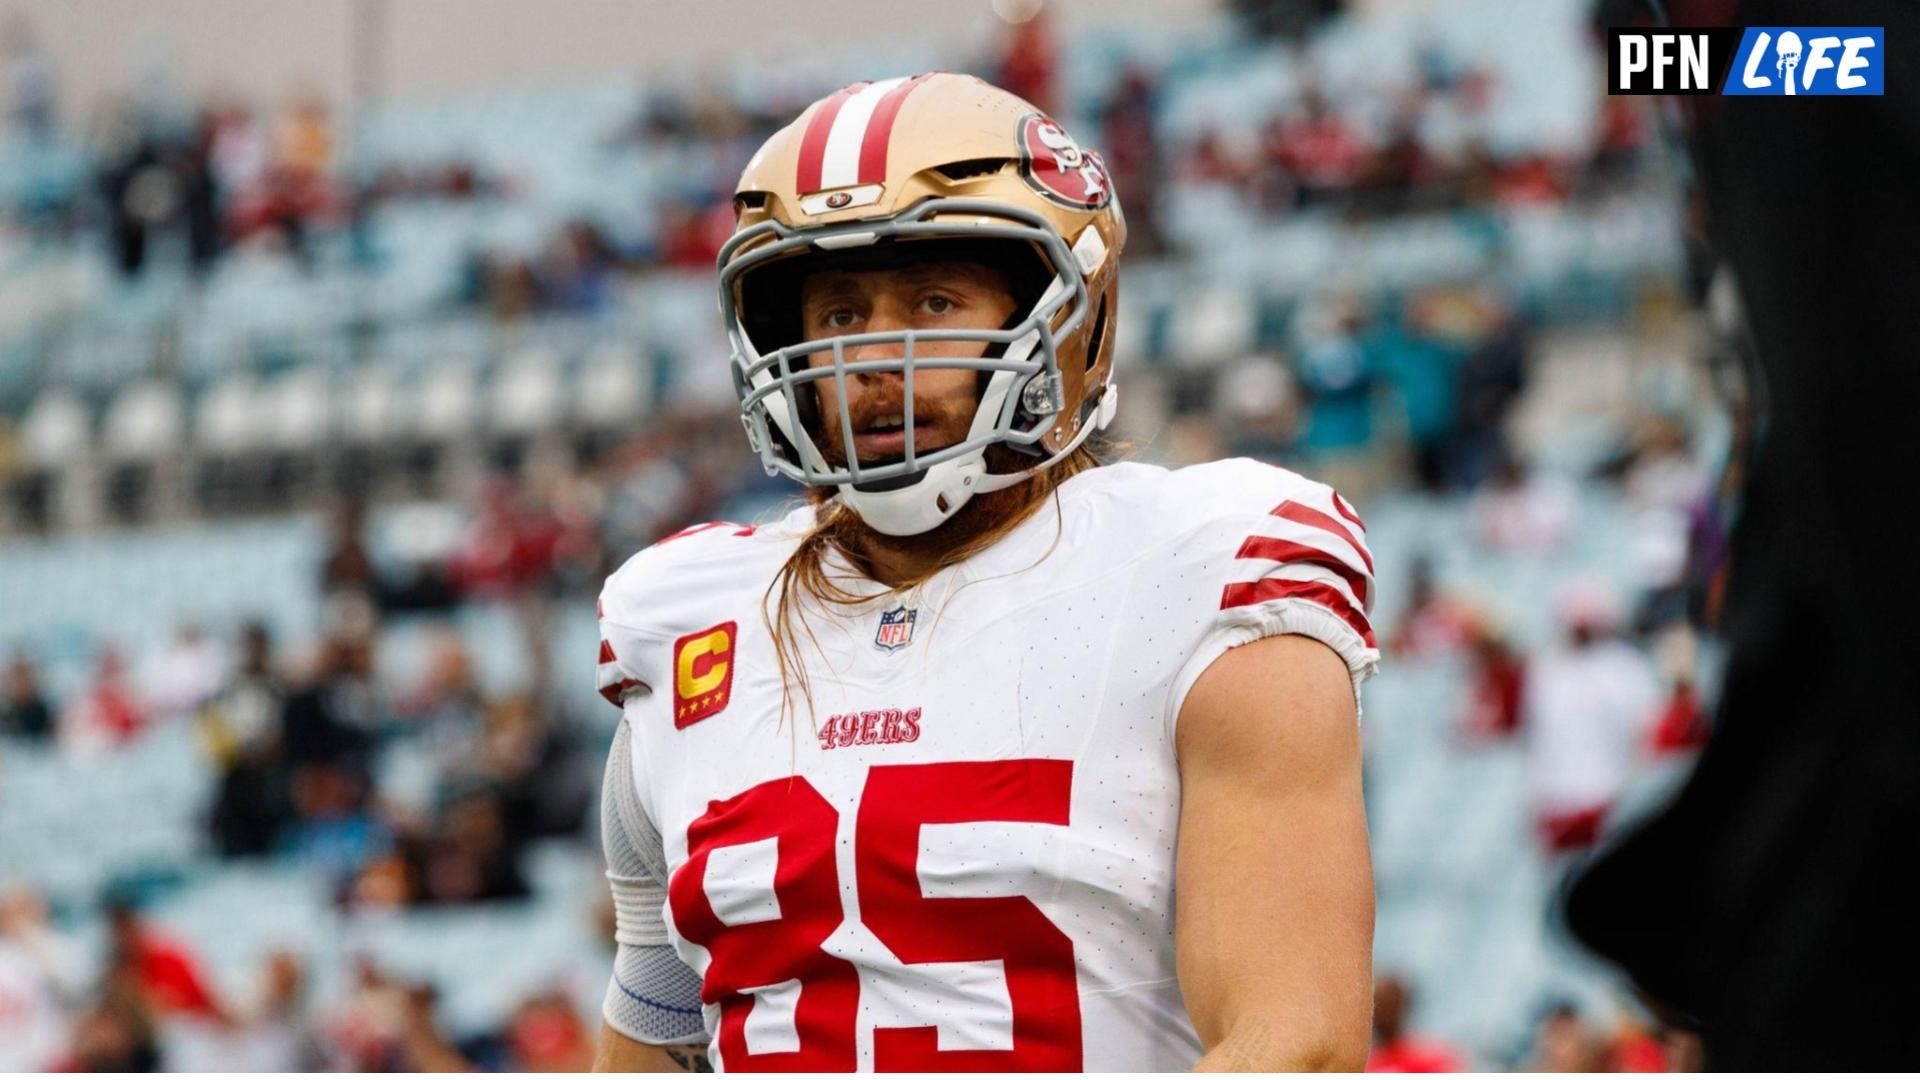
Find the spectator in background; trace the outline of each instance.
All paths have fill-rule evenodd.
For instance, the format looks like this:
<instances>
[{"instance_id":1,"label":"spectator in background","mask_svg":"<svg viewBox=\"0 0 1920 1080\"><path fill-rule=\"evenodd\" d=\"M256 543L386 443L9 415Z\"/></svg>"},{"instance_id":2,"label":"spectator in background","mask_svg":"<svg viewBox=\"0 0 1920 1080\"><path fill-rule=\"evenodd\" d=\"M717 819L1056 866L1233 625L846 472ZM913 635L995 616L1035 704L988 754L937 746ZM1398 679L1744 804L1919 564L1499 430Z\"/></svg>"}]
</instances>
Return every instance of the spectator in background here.
<instances>
[{"instance_id":1,"label":"spectator in background","mask_svg":"<svg viewBox=\"0 0 1920 1080\"><path fill-rule=\"evenodd\" d=\"M1567 541L1575 524L1578 509L1571 491L1560 482L1531 474L1523 462L1508 449L1498 454L1488 483L1471 497L1468 512L1474 536L1481 547L1490 552L1533 554L1557 549Z\"/></svg>"},{"instance_id":2,"label":"spectator in background","mask_svg":"<svg viewBox=\"0 0 1920 1080\"><path fill-rule=\"evenodd\" d=\"M608 238L590 221L578 220L568 224L545 246L537 270L542 308L551 311L590 314L604 309L610 303L615 275L620 261Z\"/></svg>"},{"instance_id":3,"label":"spectator in background","mask_svg":"<svg viewBox=\"0 0 1920 1080\"><path fill-rule=\"evenodd\" d=\"M1412 1011L1414 997L1410 988L1396 976L1386 976L1376 981L1374 992L1373 1023L1374 1038L1372 1051L1366 1065L1366 1072L1430 1073L1461 1071L1465 1066L1465 1056L1441 1042L1424 1040L1407 1032L1407 1020Z\"/></svg>"},{"instance_id":4,"label":"spectator in background","mask_svg":"<svg viewBox=\"0 0 1920 1080\"><path fill-rule=\"evenodd\" d=\"M275 165L294 180L304 183L316 181L323 177L331 167L334 147L329 112L326 103L317 96L306 96L297 100L289 107L279 127L275 149Z\"/></svg>"},{"instance_id":5,"label":"spectator in background","mask_svg":"<svg viewBox=\"0 0 1920 1080\"><path fill-rule=\"evenodd\" d=\"M46 740L54 734L54 726L52 710L41 689L37 669L30 657L22 650L15 653L6 667L6 698L0 705L0 734L17 736L35 740Z\"/></svg>"},{"instance_id":6,"label":"spectator in background","mask_svg":"<svg viewBox=\"0 0 1920 1080\"><path fill-rule=\"evenodd\" d=\"M371 555L364 542L365 503L357 498L347 498L335 506L331 519L330 545L321 567L321 592L330 603L343 594L358 598L366 604L377 606L380 590L379 577Z\"/></svg>"},{"instance_id":7,"label":"spectator in background","mask_svg":"<svg viewBox=\"0 0 1920 1080\"><path fill-rule=\"evenodd\" d=\"M145 705L157 717L169 719L194 713L222 690L229 677L229 658L225 649L205 635L198 624L188 620L179 626L174 640L166 650L152 658L140 681Z\"/></svg>"},{"instance_id":8,"label":"spectator in background","mask_svg":"<svg viewBox=\"0 0 1920 1080\"><path fill-rule=\"evenodd\" d=\"M163 1067L153 1019L136 994L122 981L115 981L98 1002L83 1012L74 1025L71 1048L59 1071L99 1073L158 1072Z\"/></svg>"},{"instance_id":9,"label":"spectator in background","mask_svg":"<svg viewBox=\"0 0 1920 1080\"><path fill-rule=\"evenodd\" d=\"M231 683L211 700L201 714L201 730L221 778L210 820L210 831L215 848L226 857L267 854L289 818L280 727L286 693L274 665L271 639L265 625L254 621L243 627L240 664Z\"/></svg>"},{"instance_id":10,"label":"spectator in background","mask_svg":"<svg viewBox=\"0 0 1920 1080\"><path fill-rule=\"evenodd\" d=\"M1596 1041L1573 1005L1563 1002L1548 1009L1537 1024L1532 1059L1524 1070L1536 1072L1593 1072L1600 1064Z\"/></svg>"},{"instance_id":11,"label":"spectator in background","mask_svg":"<svg viewBox=\"0 0 1920 1080\"><path fill-rule=\"evenodd\" d=\"M324 1023L323 1048L328 1067L335 1071L364 1072L469 1072L475 1066L442 1030L437 1011L437 993L428 985L407 985L382 972L371 957L361 956L353 960L355 988L336 1016Z\"/></svg>"},{"instance_id":12,"label":"spectator in background","mask_svg":"<svg viewBox=\"0 0 1920 1080\"><path fill-rule=\"evenodd\" d=\"M117 649L108 646L100 649L93 683L64 707L58 719L59 736L63 749L69 754L84 756L125 745L139 736L146 726L146 714L125 683L124 665Z\"/></svg>"},{"instance_id":13,"label":"spectator in background","mask_svg":"<svg viewBox=\"0 0 1920 1080\"><path fill-rule=\"evenodd\" d=\"M487 704L475 676L472 659L457 629L450 626L435 631L428 649L426 671L419 685L394 703L394 712L411 734L421 738L439 769L447 774L461 767L474 756Z\"/></svg>"},{"instance_id":14,"label":"spectator in background","mask_svg":"<svg viewBox=\"0 0 1920 1080\"><path fill-rule=\"evenodd\" d=\"M35 141L46 141L53 135L57 100L57 82L52 64L39 47L30 24L21 16L10 19L0 40L0 53L4 53L4 77L11 117L17 127Z\"/></svg>"},{"instance_id":15,"label":"spectator in background","mask_svg":"<svg viewBox=\"0 0 1920 1080\"><path fill-rule=\"evenodd\" d=\"M499 475L485 484L468 536L451 560L447 571L457 590L466 598L514 599L545 585L551 573L559 536L559 525L539 507L533 506L510 478Z\"/></svg>"},{"instance_id":16,"label":"spectator in background","mask_svg":"<svg viewBox=\"0 0 1920 1080\"><path fill-rule=\"evenodd\" d=\"M1397 392L1414 458L1415 479L1424 491L1439 493L1449 485L1447 453L1452 447L1459 415L1456 393L1462 352L1441 340L1432 330L1448 298L1437 290L1431 295L1415 294L1397 302L1390 299L1382 304L1380 315L1361 340L1368 355L1368 369L1375 371Z\"/></svg>"},{"instance_id":17,"label":"spectator in background","mask_svg":"<svg viewBox=\"0 0 1920 1080\"><path fill-rule=\"evenodd\" d=\"M1431 556L1422 554L1414 559L1409 568L1409 597L1407 607L1388 640L1388 649L1397 656L1424 658L1448 655L1458 650L1468 639L1470 627L1467 613L1456 600L1438 588Z\"/></svg>"},{"instance_id":18,"label":"spectator in background","mask_svg":"<svg viewBox=\"0 0 1920 1080\"><path fill-rule=\"evenodd\" d=\"M550 991L537 994L521 1004L507 1024L505 1040L512 1070L526 1072L584 1072L591 1068L595 1047L589 1029L582 1023L579 1012L562 992Z\"/></svg>"},{"instance_id":19,"label":"spectator in background","mask_svg":"<svg viewBox=\"0 0 1920 1080\"><path fill-rule=\"evenodd\" d=\"M1662 698L1653 665L1637 648L1615 636L1621 617L1612 591L1600 583L1580 582L1568 587L1558 601L1567 641L1530 662L1522 706L1532 790L1542 842L1551 853L1578 851L1594 844L1612 807L1625 788Z\"/></svg>"},{"instance_id":20,"label":"spectator in background","mask_svg":"<svg viewBox=\"0 0 1920 1080\"><path fill-rule=\"evenodd\" d=\"M1159 204L1166 166L1164 148L1155 131L1154 104L1158 83L1154 76L1144 68L1130 67L1120 77L1115 95L1107 102L1101 124L1101 147L1114 188L1126 205L1129 229L1129 248L1144 254L1159 254L1166 246L1159 227ZM1244 171L1222 159L1217 162L1224 172L1213 178L1228 183L1244 182Z\"/></svg>"},{"instance_id":21,"label":"spectator in background","mask_svg":"<svg viewBox=\"0 0 1920 1080\"><path fill-rule=\"evenodd\" d=\"M1297 357L1299 382L1311 403L1301 448L1328 483L1358 499L1379 486L1373 474L1376 455L1369 449L1373 439L1375 374L1359 338L1364 322L1362 303L1357 297L1340 296L1309 303L1297 319L1299 338Z\"/></svg>"},{"instance_id":22,"label":"spectator in background","mask_svg":"<svg viewBox=\"0 0 1920 1080\"><path fill-rule=\"evenodd\" d=\"M268 954L263 966L264 992L258 1006L233 1039L226 1071L247 1072L310 1072L320 1067L319 1049L310 1030L306 971L299 958L290 952L278 951Z\"/></svg>"},{"instance_id":23,"label":"spectator in background","mask_svg":"<svg viewBox=\"0 0 1920 1080\"><path fill-rule=\"evenodd\" d=\"M305 1005L306 975L300 960L289 952L277 951L267 954L262 962L259 999L239 1014L231 1027L169 1032L166 1064L171 1071L241 1073L315 1072L322 1064Z\"/></svg>"},{"instance_id":24,"label":"spectator in background","mask_svg":"<svg viewBox=\"0 0 1920 1080\"><path fill-rule=\"evenodd\" d=\"M313 679L287 696L281 715L281 744L288 765L297 770L308 765L337 764L362 770L382 720L373 682L373 650L370 638L354 632L335 632L322 646Z\"/></svg>"},{"instance_id":25,"label":"spectator in background","mask_svg":"<svg viewBox=\"0 0 1920 1080\"><path fill-rule=\"evenodd\" d=\"M501 475L486 483L466 541L448 562L447 576L457 594L466 599L500 601L512 604L533 673L531 683L537 692L549 686L550 594L566 530L555 516L509 478Z\"/></svg>"},{"instance_id":26,"label":"spectator in background","mask_svg":"<svg viewBox=\"0 0 1920 1080\"><path fill-rule=\"evenodd\" d=\"M309 866L329 881L345 883L356 870L391 847L393 839L386 825L370 811L368 785L362 774L338 762L319 762L299 768L292 777L292 801L297 819L286 835L284 849L291 856Z\"/></svg>"},{"instance_id":27,"label":"spectator in background","mask_svg":"<svg viewBox=\"0 0 1920 1080\"><path fill-rule=\"evenodd\" d=\"M109 981L118 977L136 994L141 1008L152 1017L194 1017L225 1025L229 1015L213 994L196 957L182 945L154 928L142 917L133 901L125 895L114 895L107 900L106 913L110 938Z\"/></svg>"},{"instance_id":28,"label":"spectator in background","mask_svg":"<svg viewBox=\"0 0 1920 1080\"><path fill-rule=\"evenodd\" d=\"M35 891L21 887L0 890L0 1073L47 1071L56 1066L65 1047L67 1011L80 975L69 945L52 931L43 902Z\"/></svg>"},{"instance_id":29,"label":"spectator in background","mask_svg":"<svg viewBox=\"0 0 1920 1080\"><path fill-rule=\"evenodd\" d=\"M1301 408L1300 396L1292 372L1279 357L1250 357L1222 372L1213 396L1213 415L1224 422L1227 454L1274 462L1284 460L1297 442Z\"/></svg>"},{"instance_id":30,"label":"spectator in background","mask_svg":"<svg viewBox=\"0 0 1920 1080\"><path fill-rule=\"evenodd\" d=\"M1487 617L1469 619L1467 637L1472 674L1466 706L1462 716L1460 730L1467 738L1477 740L1497 740L1511 737L1520 729L1525 685L1526 667L1523 657Z\"/></svg>"},{"instance_id":31,"label":"spectator in background","mask_svg":"<svg viewBox=\"0 0 1920 1080\"><path fill-rule=\"evenodd\" d=\"M427 843L421 879L424 903L456 903L525 898L532 892L519 867L519 849L507 832L504 808L496 794L478 789L458 797L446 812L443 831Z\"/></svg>"},{"instance_id":32,"label":"spectator in background","mask_svg":"<svg viewBox=\"0 0 1920 1080\"><path fill-rule=\"evenodd\" d=\"M1358 178L1366 160L1366 149L1349 123L1329 108L1316 74L1308 70L1305 74L1298 114L1288 119L1276 117L1268 133L1270 161L1286 171L1295 182L1301 207L1344 199Z\"/></svg>"},{"instance_id":33,"label":"spectator in background","mask_svg":"<svg viewBox=\"0 0 1920 1080\"><path fill-rule=\"evenodd\" d=\"M248 197L263 183L269 165L269 150L267 142L248 107L239 102L217 102L208 109L208 161L217 189L233 197L245 192Z\"/></svg>"},{"instance_id":34,"label":"spectator in background","mask_svg":"<svg viewBox=\"0 0 1920 1080\"><path fill-rule=\"evenodd\" d=\"M991 81L1011 93L1024 99L1044 113L1055 114L1059 105L1055 92L1056 52L1049 18L1039 0L1013 0L1012 6L1023 9L1016 14L1028 14L1026 18L1013 21L997 64L997 75Z\"/></svg>"}]
</instances>

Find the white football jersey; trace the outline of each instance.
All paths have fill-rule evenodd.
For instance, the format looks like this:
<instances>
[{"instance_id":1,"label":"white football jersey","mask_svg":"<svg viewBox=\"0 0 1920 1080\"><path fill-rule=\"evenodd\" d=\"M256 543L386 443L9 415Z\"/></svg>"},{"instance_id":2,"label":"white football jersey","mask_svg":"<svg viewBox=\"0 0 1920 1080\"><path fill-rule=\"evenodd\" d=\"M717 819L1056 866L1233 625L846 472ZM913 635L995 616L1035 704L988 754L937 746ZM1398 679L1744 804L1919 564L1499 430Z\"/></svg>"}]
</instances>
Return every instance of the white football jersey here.
<instances>
[{"instance_id":1,"label":"white football jersey","mask_svg":"<svg viewBox=\"0 0 1920 1080\"><path fill-rule=\"evenodd\" d=\"M1239 458L1173 471L1131 463L1096 468L1065 481L1052 502L993 547L904 594L859 581L870 601L851 610L806 603L802 637L812 708L797 686L783 719L783 679L763 609L776 574L815 518L806 507L767 527L707 524L639 553L609 579L601 598L600 688L626 709L638 802L664 841L668 927L677 953L698 973L713 1065L728 1070L1168 1070L1189 1068L1202 1053L1176 983L1174 955L1175 847L1181 799L1173 730L1185 694L1208 665L1230 647L1281 632L1317 637L1345 658L1358 688L1380 658L1367 621L1373 571L1358 514L1329 488L1277 467Z\"/></svg>"}]
</instances>

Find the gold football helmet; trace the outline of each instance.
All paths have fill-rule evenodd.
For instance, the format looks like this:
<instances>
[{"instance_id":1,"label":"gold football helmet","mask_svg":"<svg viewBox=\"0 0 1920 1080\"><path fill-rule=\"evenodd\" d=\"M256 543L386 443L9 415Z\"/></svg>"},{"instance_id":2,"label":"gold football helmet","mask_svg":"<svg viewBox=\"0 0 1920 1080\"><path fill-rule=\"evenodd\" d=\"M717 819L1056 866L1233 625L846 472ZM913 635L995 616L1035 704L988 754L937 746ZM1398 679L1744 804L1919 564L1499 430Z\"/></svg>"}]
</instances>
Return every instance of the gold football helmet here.
<instances>
[{"instance_id":1,"label":"gold football helmet","mask_svg":"<svg viewBox=\"0 0 1920 1080\"><path fill-rule=\"evenodd\" d=\"M1112 362L1118 262L1127 230L1104 163L1028 102L969 75L933 73L849 86L815 103L758 149L739 180L735 197L736 230L718 256L721 305L732 347L733 375L749 440L767 468L810 485L838 485L839 497L875 529L893 535L917 535L945 521L976 493L1011 486L1064 458L1114 416ZM809 272L955 258L987 262L1005 271L1016 292L1016 315L999 330L899 330L801 340L799 283ZM857 458L846 408L849 374L899 372L906 382L904 459L863 465ZM932 368L976 370L983 386L967 438L956 444L916 454L912 390L915 371ZM823 433L813 381L836 380L844 450L831 464L816 441ZM916 343L934 340L983 341L984 357L916 357ZM988 473L984 451L998 443L1036 458L1032 467L1010 473ZM900 357L849 362L846 350L873 343L899 343Z\"/></svg>"}]
</instances>

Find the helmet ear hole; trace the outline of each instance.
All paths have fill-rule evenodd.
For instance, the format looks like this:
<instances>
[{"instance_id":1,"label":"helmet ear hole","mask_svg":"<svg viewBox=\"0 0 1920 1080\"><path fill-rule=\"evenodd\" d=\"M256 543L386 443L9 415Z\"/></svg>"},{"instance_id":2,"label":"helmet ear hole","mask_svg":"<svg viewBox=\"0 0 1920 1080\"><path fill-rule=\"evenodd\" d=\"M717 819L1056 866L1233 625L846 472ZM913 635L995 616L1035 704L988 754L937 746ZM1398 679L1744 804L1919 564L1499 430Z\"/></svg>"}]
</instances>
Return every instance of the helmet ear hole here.
<instances>
[{"instance_id":1,"label":"helmet ear hole","mask_svg":"<svg viewBox=\"0 0 1920 1080\"><path fill-rule=\"evenodd\" d=\"M1085 365L1087 370L1092 370L1098 363L1107 333L1109 309L1108 296L1103 293L1092 322L1086 355Z\"/></svg>"}]
</instances>

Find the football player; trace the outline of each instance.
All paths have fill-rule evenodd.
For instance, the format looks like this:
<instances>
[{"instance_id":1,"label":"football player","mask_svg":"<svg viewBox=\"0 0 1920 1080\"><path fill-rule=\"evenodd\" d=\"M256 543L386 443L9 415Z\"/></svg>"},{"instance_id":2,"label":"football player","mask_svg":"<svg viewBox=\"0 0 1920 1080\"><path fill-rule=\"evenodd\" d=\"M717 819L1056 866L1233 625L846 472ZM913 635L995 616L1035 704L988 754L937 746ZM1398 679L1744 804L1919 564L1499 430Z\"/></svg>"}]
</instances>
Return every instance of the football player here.
<instances>
[{"instance_id":1,"label":"football player","mask_svg":"<svg viewBox=\"0 0 1920 1080\"><path fill-rule=\"evenodd\" d=\"M1102 160L1025 101L971 77L941 73L852 85L814 104L753 156L736 190L737 229L719 257L719 291L748 441L768 469L806 484L807 502L772 525L705 524L659 542L610 576L601 597L600 689L624 711L608 766L602 821L619 922L616 968L606 999L601 1067L809 1071L1359 1069L1368 1055L1373 898L1360 781L1356 696L1380 658L1367 617L1374 584L1360 516L1332 489L1280 468L1240 458L1177 470L1101 461L1092 438L1114 417L1113 328L1125 224Z\"/></svg>"}]
</instances>

